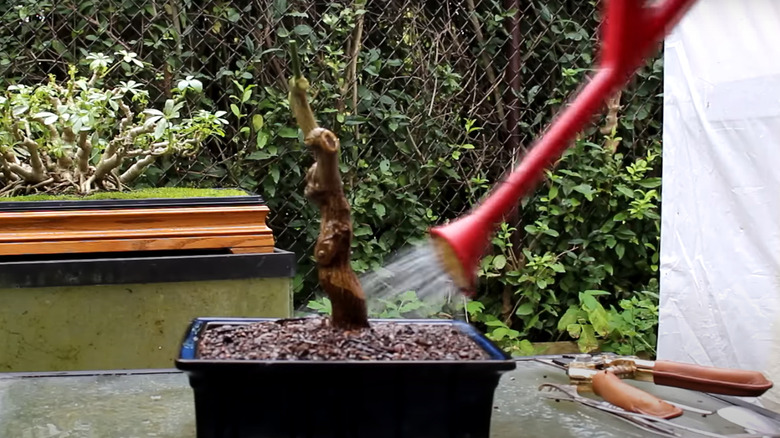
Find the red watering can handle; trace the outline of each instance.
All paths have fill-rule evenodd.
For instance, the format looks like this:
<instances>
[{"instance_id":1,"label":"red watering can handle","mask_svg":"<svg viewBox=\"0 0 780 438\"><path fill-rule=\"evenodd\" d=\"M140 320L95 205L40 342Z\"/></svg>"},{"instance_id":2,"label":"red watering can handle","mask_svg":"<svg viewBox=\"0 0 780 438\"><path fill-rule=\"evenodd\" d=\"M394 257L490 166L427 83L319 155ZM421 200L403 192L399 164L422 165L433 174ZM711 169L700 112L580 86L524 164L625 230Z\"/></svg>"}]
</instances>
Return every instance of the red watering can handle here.
<instances>
[{"instance_id":1,"label":"red watering can handle","mask_svg":"<svg viewBox=\"0 0 780 438\"><path fill-rule=\"evenodd\" d=\"M503 221L518 204L518 200L532 189L543 175L546 168L559 158L575 136L616 90L623 86L649 55L695 0L663 0L649 7L644 0L607 0L603 23L603 40L600 55L600 67L597 73L579 93L573 102L560 114L540 140L530 150L517 167L468 217L431 230L432 234L447 241L461 265L464 275L473 275L478 263L489 243L489 236L494 225Z\"/></svg>"}]
</instances>

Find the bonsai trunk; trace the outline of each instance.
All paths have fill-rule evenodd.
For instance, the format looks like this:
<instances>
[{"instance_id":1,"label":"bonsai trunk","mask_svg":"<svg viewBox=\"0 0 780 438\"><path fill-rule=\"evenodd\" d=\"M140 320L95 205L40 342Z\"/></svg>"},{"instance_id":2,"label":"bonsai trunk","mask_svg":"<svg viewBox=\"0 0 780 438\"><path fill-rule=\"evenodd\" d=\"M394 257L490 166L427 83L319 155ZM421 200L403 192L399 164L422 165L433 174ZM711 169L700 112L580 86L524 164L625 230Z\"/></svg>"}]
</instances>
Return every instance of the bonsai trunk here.
<instances>
[{"instance_id":1,"label":"bonsai trunk","mask_svg":"<svg viewBox=\"0 0 780 438\"><path fill-rule=\"evenodd\" d=\"M316 161L307 172L305 195L319 207L321 216L320 232L315 248L315 256L320 286L324 289L332 303L332 322L335 327L346 329L357 329L369 326L364 292L359 281L350 264L351 241L353 233L350 208L343 191L343 186L339 170L339 140L334 133L326 129L318 127L307 99L308 81L301 75L295 42L290 44L294 77L289 80L289 98L291 108L300 127L304 133L305 143L312 151Z\"/></svg>"}]
</instances>

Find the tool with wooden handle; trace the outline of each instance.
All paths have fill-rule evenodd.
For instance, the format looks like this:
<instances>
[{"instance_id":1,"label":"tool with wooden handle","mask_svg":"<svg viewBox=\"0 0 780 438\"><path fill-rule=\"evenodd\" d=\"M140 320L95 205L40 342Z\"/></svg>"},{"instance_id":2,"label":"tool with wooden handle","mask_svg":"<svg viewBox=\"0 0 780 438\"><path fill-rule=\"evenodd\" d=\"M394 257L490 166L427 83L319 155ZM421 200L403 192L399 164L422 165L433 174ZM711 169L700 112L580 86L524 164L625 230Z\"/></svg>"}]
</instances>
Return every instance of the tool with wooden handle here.
<instances>
[{"instance_id":1,"label":"tool with wooden handle","mask_svg":"<svg viewBox=\"0 0 780 438\"><path fill-rule=\"evenodd\" d=\"M545 383L539 386L539 394L543 397L557 401L569 401L584 405L612 415L633 424L642 430L657 436L679 437L696 436L715 438L780 438L780 433L767 433L768 430L775 430L767 427L767 431L724 435L723 434L700 429L654 415L649 415L624 409L607 401L599 401L579 394L580 389L575 385L565 385L549 383ZM756 424L759 418L755 418L751 423L748 431L758 431ZM758 424L763 426L763 421ZM732 416L728 412L727 417Z\"/></svg>"},{"instance_id":2,"label":"tool with wooden handle","mask_svg":"<svg viewBox=\"0 0 780 438\"><path fill-rule=\"evenodd\" d=\"M660 385L718 394L755 397L760 396L773 387L773 383L758 371L712 367L665 360L653 361L630 356L621 356L611 353L604 353L595 355L581 355L563 356L557 360L558 364L566 366L570 379L592 379L592 373L584 371L591 370L610 369L616 376L651 382Z\"/></svg>"},{"instance_id":3,"label":"tool with wooden handle","mask_svg":"<svg viewBox=\"0 0 780 438\"><path fill-rule=\"evenodd\" d=\"M537 357L533 360L567 371L571 383L568 387L576 393L592 391L610 403L627 411L667 419L679 416L683 413L680 408L626 383L615 375L614 371L622 372L620 368L612 368L604 370L598 370L594 368L578 367L573 368L555 359Z\"/></svg>"},{"instance_id":4,"label":"tool with wooden handle","mask_svg":"<svg viewBox=\"0 0 780 438\"><path fill-rule=\"evenodd\" d=\"M605 400L628 411L667 419L680 416L684 412L680 408L662 400L655 396L628 384L611 372L606 370L595 372L591 378L593 391Z\"/></svg>"}]
</instances>

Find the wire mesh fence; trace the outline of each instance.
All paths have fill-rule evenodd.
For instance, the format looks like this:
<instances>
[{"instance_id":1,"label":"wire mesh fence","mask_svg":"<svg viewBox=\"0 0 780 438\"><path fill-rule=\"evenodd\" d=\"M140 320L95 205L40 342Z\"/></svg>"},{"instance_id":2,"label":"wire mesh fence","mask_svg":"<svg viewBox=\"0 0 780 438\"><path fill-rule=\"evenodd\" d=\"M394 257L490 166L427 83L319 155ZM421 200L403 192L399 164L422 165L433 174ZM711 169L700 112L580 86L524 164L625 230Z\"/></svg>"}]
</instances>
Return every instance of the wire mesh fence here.
<instances>
[{"instance_id":1,"label":"wire mesh fence","mask_svg":"<svg viewBox=\"0 0 780 438\"><path fill-rule=\"evenodd\" d=\"M68 78L69 64L88 68L90 54L115 55L117 68L104 80L108 83L135 81L148 90L152 104L161 105L182 80L195 79L202 83L202 92L189 97L183 111L226 111L226 136L210 140L195 158L159 157L135 186L185 186L240 187L264 196L271 210L270 223L280 248L293 251L300 257L298 288L304 303L315 289L311 253L317 233L317 211L303 198L304 174L312 159L304 148L285 97L289 74L287 41L298 40L305 74L312 84L313 108L321 123L338 134L342 143L342 172L355 223L353 266L360 273L380 266L390 252L424 236L427 228L465 212L515 163L593 68L598 35L598 3L568 0L243 0L239 1L195 0L17 0L0 2L0 89L16 83L32 84ZM662 64L659 57L646 65L628 89L609 104L609 110L581 138L618 151L629 162L660 146ZM521 266L528 262L518 249L540 240L533 233L514 233L515 251ZM521 230L539 218L522 212L512 225ZM516 310L518 299L502 304L501 290L495 292L497 305Z\"/></svg>"}]
</instances>

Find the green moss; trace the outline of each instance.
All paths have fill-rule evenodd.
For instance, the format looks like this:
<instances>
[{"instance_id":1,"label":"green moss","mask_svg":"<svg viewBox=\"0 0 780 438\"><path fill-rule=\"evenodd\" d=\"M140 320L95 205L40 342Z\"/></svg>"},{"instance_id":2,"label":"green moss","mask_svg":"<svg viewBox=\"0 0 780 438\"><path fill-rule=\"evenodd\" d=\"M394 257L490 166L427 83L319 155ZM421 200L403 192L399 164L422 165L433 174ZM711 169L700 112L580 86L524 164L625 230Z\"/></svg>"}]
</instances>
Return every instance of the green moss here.
<instances>
[{"instance_id":1,"label":"green moss","mask_svg":"<svg viewBox=\"0 0 780 438\"><path fill-rule=\"evenodd\" d=\"M248 193L241 190L233 189L215 189L181 188L166 187L160 188L143 189L125 192L98 192L87 196L71 195L57 195L39 194L24 196L10 197L0 198L0 202L52 201L71 200L103 200L172 198L226 197L233 196L248 196Z\"/></svg>"}]
</instances>

